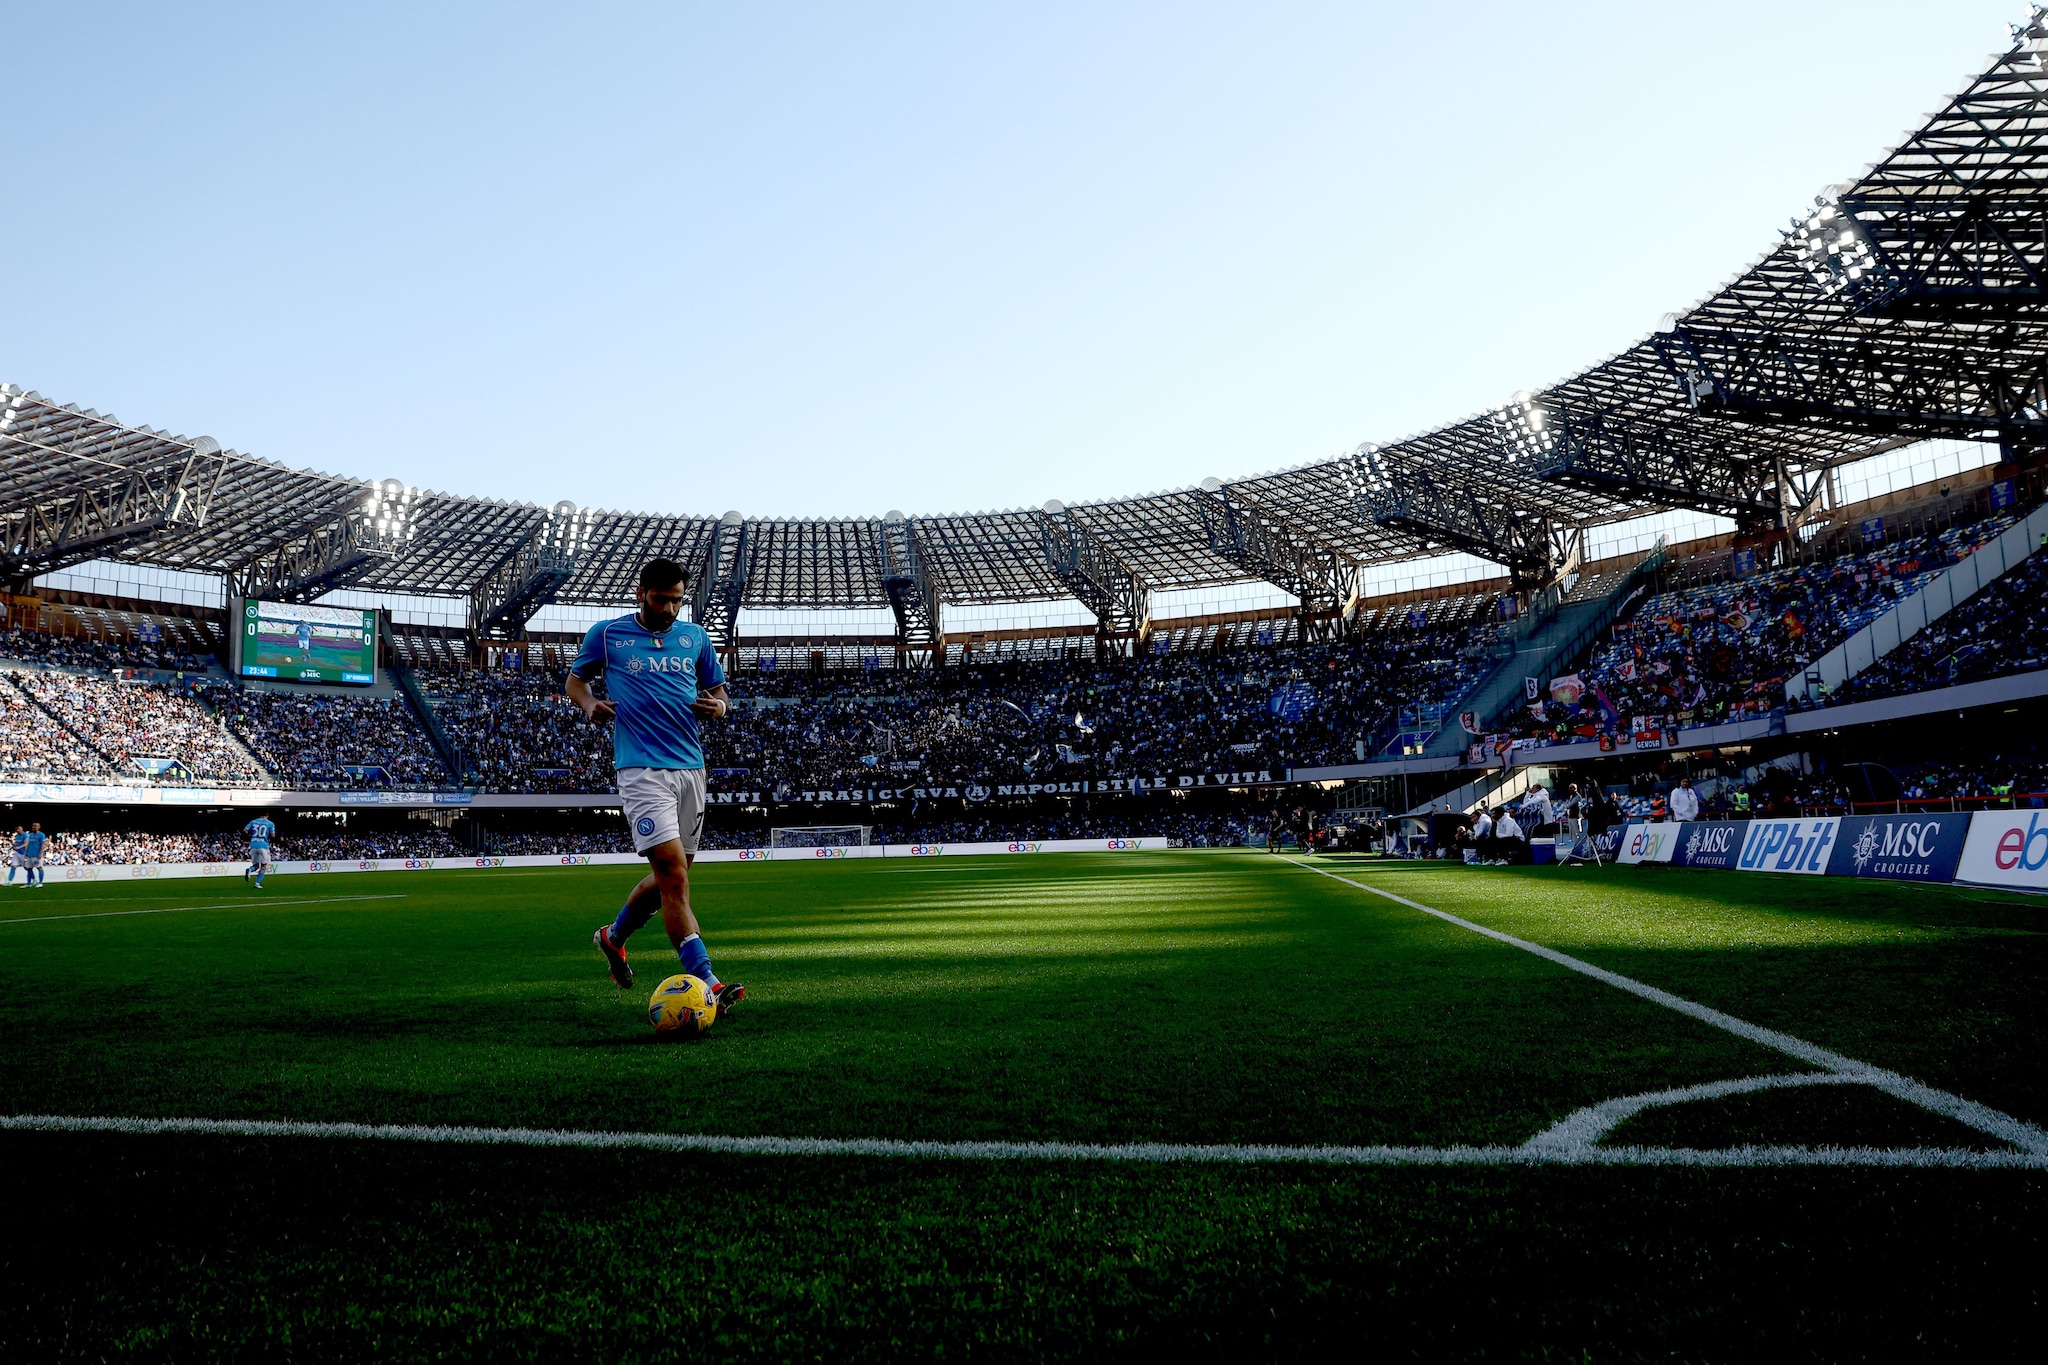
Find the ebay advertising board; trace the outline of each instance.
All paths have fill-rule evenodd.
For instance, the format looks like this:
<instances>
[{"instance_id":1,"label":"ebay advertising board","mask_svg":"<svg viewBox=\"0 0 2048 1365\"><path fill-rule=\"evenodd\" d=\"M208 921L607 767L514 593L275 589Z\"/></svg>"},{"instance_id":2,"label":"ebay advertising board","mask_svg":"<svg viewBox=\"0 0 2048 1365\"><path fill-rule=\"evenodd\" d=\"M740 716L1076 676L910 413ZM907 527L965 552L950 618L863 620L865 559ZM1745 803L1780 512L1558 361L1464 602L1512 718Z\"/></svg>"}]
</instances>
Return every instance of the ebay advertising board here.
<instances>
[{"instance_id":1,"label":"ebay advertising board","mask_svg":"<svg viewBox=\"0 0 2048 1365\"><path fill-rule=\"evenodd\" d=\"M1631 822L1623 831L1616 860L1623 864L1670 863L1675 852L1681 825L1676 822Z\"/></svg>"},{"instance_id":2,"label":"ebay advertising board","mask_svg":"<svg viewBox=\"0 0 2048 1365\"><path fill-rule=\"evenodd\" d=\"M2048 892L2048 810L1979 812L1972 816L1969 832L1955 876L1958 881Z\"/></svg>"}]
</instances>

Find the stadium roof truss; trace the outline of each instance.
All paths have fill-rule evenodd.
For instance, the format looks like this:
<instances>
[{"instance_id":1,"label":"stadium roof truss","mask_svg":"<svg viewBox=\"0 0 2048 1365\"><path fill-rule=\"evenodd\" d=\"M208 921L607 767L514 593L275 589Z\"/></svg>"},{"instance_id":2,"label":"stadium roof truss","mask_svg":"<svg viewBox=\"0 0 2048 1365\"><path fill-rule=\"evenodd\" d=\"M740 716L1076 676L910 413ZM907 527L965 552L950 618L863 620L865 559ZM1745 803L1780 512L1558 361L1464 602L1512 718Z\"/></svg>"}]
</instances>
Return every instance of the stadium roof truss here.
<instances>
[{"instance_id":1,"label":"stadium roof truss","mask_svg":"<svg viewBox=\"0 0 2048 1365\"><path fill-rule=\"evenodd\" d=\"M1589 526L1674 507L1726 515L1753 532L1788 531L1814 508L1828 468L1932 435L1998 440L2011 452L2048 447L2048 106L2048 27L2037 8L2006 51L1880 163L1818 198L1773 248L1719 291L1629 349L1562 382L1432 432L1280 471L1127 499L968 514L806 520L637 514L464 497L299 470L0 386L0 575L16 581L101 556L222 576L238 590L306 598L337 588L468 598L472 634L514 636L545 602L608 605L630 602L639 564L661 554L691 566L698 613L729 646L740 608L891 608L902 644L930 650L944 605L1079 599L1111 634L1143 635L1151 592L1265 579L1300 598L1305 618L1354 595L1360 566L1454 549L1495 561L1532 587L1566 570Z\"/></svg>"}]
</instances>

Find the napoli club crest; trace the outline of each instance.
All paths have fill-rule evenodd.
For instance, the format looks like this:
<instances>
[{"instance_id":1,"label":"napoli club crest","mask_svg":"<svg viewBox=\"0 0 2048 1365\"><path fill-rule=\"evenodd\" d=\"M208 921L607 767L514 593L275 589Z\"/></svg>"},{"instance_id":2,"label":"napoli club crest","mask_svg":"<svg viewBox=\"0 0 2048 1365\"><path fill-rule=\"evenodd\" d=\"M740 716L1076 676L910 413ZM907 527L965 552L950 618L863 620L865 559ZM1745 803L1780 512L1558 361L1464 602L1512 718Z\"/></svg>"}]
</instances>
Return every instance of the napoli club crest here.
<instances>
[{"instance_id":1,"label":"napoli club crest","mask_svg":"<svg viewBox=\"0 0 2048 1365\"><path fill-rule=\"evenodd\" d=\"M651 817L643 816L637 820L635 828L638 834L643 837L649 836L654 832L655 822Z\"/></svg>"}]
</instances>

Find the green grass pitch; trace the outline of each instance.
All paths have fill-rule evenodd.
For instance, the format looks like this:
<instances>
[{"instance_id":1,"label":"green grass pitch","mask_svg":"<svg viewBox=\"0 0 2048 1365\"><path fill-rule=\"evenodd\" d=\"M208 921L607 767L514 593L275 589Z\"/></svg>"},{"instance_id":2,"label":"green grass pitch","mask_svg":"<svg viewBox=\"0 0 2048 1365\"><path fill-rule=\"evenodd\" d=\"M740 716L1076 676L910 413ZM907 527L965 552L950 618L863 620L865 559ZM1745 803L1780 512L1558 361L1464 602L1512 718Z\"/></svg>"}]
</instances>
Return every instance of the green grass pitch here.
<instances>
[{"instance_id":1,"label":"green grass pitch","mask_svg":"<svg viewBox=\"0 0 2048 1365\"><path fill-rule=\"evenodd\" d=\"M0 1357L155 1359L971 1359L1342 1356L1573 1360L1993 1356L2040 1337L2048 1173L2023 1170L1357 1166L738 1155L230 1136L0 1131ZM674 961L657 924L633 942L640 987L616 991L588 939L636 876L631 868L274 877L260 897L234 880L75 884L0 898L0 1113L328 1121L800 1137L1200 1144L1514 1146L1582 1107L1651 1090L1805 1069L1791 1058L1418 911L1266 855L1192 852L702 866L694 893L719 972L749 986L747 1005L696 1043L656 1040L644 999ZM1323 867L2003 1111L2048 1125L2048 905L1996 892L1644 868L1488 870L1319 857ZM1830 1086L1652 1109L1620 1125L1609 1144L1997 1148L1984 1134L1861 1086Z\"/></svg>"}]
</instances>

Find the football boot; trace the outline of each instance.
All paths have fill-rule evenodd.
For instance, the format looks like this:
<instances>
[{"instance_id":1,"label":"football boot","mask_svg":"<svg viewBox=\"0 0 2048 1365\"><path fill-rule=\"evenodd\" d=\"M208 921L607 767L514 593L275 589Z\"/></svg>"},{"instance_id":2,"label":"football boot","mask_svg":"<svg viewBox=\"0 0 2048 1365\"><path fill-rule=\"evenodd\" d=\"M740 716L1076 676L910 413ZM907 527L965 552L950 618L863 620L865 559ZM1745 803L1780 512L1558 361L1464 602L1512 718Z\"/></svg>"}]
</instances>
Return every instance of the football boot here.
<instances>
[{"instance_id":1,"label":"football boot","mask_svg":"<svg viewBox=\"0 0 2048 1365\"><path fill-rule=\"evenodd\" d=\"M621 989L631 988L635 979L625 950L614 945L611 939L609 925L598 927L593 936L593 941L606 959L611 977Z\"/></svg>"}]
</instances>

